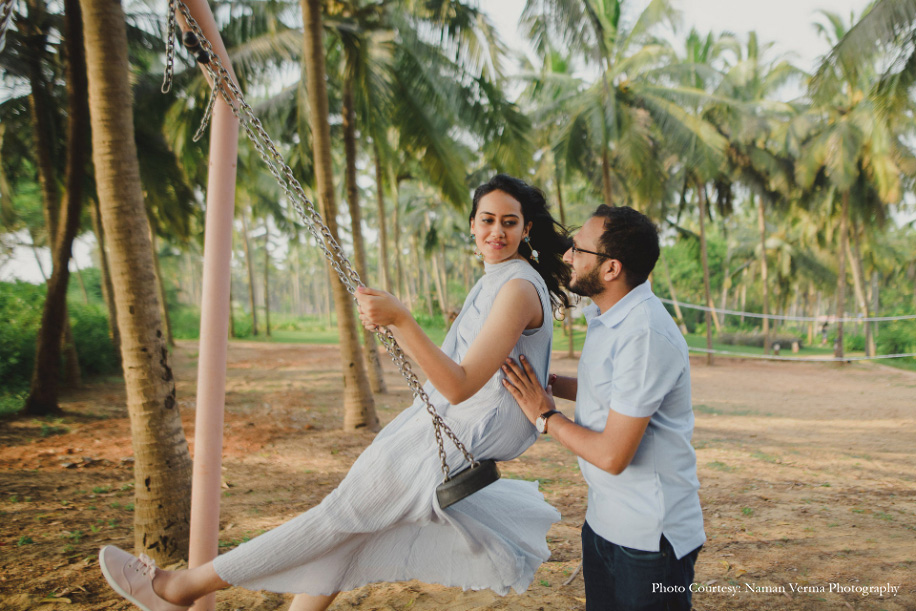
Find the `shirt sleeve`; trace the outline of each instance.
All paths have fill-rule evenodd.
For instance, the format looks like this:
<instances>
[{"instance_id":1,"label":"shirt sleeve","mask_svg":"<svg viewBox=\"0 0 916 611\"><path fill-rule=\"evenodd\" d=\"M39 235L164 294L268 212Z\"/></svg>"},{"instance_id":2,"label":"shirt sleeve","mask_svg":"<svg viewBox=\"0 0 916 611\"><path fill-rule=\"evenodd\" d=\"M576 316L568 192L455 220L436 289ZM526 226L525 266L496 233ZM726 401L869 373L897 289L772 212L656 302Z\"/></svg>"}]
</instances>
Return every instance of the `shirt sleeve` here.
<instances>
[{"instance_id":1,"label":"shirt sleeve","mask_svg":"<svg viewBox=\"0 0 916 611\"><path fill-rule=\"evenodd\" d=\"M684 371L683 357L678 349L660 333L648 329L633 334L623 340L618 351L613 357L613 375L611 399L611 409L626 416L637 417L650 417L657 411L666 395L671 391Z\"/></svg>"}]
</instances>

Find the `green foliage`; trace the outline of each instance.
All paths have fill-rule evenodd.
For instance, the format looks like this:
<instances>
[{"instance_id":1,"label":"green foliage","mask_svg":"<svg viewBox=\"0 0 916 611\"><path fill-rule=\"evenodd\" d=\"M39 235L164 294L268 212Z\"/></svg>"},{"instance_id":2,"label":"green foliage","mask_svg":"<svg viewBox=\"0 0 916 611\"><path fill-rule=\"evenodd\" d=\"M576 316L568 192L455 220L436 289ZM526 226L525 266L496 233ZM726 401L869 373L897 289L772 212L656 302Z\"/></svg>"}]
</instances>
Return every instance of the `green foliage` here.
<instances>
[{"instance_id":1,"label":"green foliage","mask_svg":"<svg viewBox=\"0 0 916 611\"><path fill-rule=\"evenodd\" d=\"M169 319L171 324L172 334L175 339L199 339L200 319L200 310L194 307L183 305L169 306ZM238 333L238 319L236 319L236 330Z\"/></svg>"},{"instance_id":2,"label":"green foliage","mask_svg":"<svg viewBox=\"0 0 916 611\"><path fill-rule=\"evenodd\" d=\"M916 352L916 321L912 320L903 320L884 323L880 326L877 338L877 349L879 354L891 354L912 353Z\"/></svg>"},{"instance_id":3,"label":"green foliage","mask_svg":"<svg viewBox=\"0 0 916 611\"><path fill-rule=\"evenodd\" d=\"M864 333L852 333L848 332L844 334L844 352L864 351L866 346L866 342Z\"/></svg>"},{"instance_id":4,"label":"green foliage","mask_svg":"<svg viewBox=\"0 0 916 611\"><path fill-rule=\"evenodd\" d=\"M21 409L27 396L26 391L12 392L7 391L0 393L0 417L17 412Z\"/></svg>"},{"instance_id":5,"label":"green foliage","mask_svg":"<svg viewBox=\"0 0 916 611\"><path fill-rule=\"evenodd\" d=\"M103 305L77 303L69 302L68 307L73 337L79 357L81 371L84 376L89 376L116 373L119 369L119 359L115 348L110 339L107 317L107 310Z\"/></svg>"},{"instance_id":6,"label":"green foliage","mask_svg":"<svg viewBox=\"0 0 916 611\"><path fill-rule=\"evenodd\" d=\"M679 301L698 304L705 302L703 274L700 258L700 246L698 237L682 235L675 243L664 248L664 254L669 265L671 281L675 288ZM711 230L707 235L708 245L707 249L711 290L715 295L720 291L724 278L725 259L728 245ZM698 333L704 320L704 312L696 309L682 308L683 321L691 333ZM671 298L663 264L660 260L655 272L653 282L653 291L660 297ZM666 305L670 314L675 317L673 306Z\"/></svg>"},{"instance_id":7,"label":"green foliage","mask_svg":"<svg viewBox=\"0 0 916 611\"><path fill-rule=\"evenodd\" d=\"M88 296L88 303L103 306L105 305L102 290L102 284L101 269L94 267L80 270L79 272L72 272L68 284L68 303L72 304L77 303L86 303L86 297ZM85 295L82 288L85 287Z\"/></svg>"},{"instance_id":8,"label":"green foliage","mask_svg":"<svg viewBox=\"0 0 916 611\"><path fill-rule=\"evenodd\" d=\"M5 321L0 327L0 381L0 393L6 396L27 389L32 371L36 348L36 338L46 291L45 287L17 281L13 283L0 283L0 320Z\"/></svg>"},{"instance_id":9,"label":"green foliage","mask_svg":"<svg viewBox=\"0 0 916 611\"><path fill-rule=\"evenodd\" d=\"M0 325L0 414L16 411L24 399L33 370L37 339L46 292L46 286L17 281L0 283L0 318L9 324ZM67 302L73 336L83 375L94 375L118 372L118 358L109 338L106 310L100 305L84 304L81 294L78 302Z\"/></svg>"}]
</instances>

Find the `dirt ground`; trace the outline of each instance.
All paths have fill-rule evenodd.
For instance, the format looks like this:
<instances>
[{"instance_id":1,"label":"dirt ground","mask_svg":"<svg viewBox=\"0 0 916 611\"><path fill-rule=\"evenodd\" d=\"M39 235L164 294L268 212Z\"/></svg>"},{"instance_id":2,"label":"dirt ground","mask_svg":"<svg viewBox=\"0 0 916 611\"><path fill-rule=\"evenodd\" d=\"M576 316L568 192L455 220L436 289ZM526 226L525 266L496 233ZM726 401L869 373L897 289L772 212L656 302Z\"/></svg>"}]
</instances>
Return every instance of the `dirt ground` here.
<instances>
[{"instance_id":1,"label":"dirt ground","mask_svg":"<svg viewBox=\"0 0 916 611\"><path fill-rule=\"evenodd\" d=\"M693 393L696 416L695 443L708 541L697 562L694 607L699 610L822 609L916 610L916 374L869 363L845 365L719 360L712 368L697 358L693 363ZM0 421L0 610L126 610L132 608L108 589L97 566L97 550L108 543L130 548L133 501L131 451L124 393L117 381L99 382L65 397L63 418L48 420L15 419ZM228 370L221 545L225 550L311 507L333 489L372 434L343 434L339 365L336 347L231 343ZM585 487L573 457L548 436L517 460L500 465L504 476L539 480L546 499L560 510L563 519L548 534L552 558L540 568L528 592L504 597L414 582L371 585L340 595L332 610L443 610L502 609L564 611L584 609L579 537L585 511ZM186 431L192 438L197 344L183 341L175 350L174 365ZM285 608L288 597L233 588L217 594L217 610L269 610ZM381 419L388 423L409 401L409 393L386 357L389 392L376 398ZM574 373L576 361L555 355L553 371ZM573 404L561 401L564 413L573 414ZM868 587L896 588L882 595Z\"/></svg>"}]
</instances>

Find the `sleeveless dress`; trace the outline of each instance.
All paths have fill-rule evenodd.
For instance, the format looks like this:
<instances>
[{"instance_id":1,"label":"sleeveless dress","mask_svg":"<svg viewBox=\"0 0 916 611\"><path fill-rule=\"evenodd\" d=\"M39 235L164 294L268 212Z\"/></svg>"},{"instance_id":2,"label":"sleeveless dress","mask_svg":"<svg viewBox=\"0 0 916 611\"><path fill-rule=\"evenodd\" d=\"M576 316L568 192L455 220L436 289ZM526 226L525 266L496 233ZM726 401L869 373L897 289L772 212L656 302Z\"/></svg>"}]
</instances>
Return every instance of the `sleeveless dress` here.
<instances>
[{"instance_id":1,"label":"sleeveless dress","mask_svg":"<svg viewBox=\"0 0 916 611\"><path fill-rule=\"evenodd\" d=\"M289 593L329 594L381 581L389 582L413 579L467 589L490 589L501 595L527 590L539 565L550 556L545 539L550 525L560 519L559 513L545 501L534 482L503 478L443 510L437 503L435 491L443 476L431 418L419 398L378 434L355 462L339 486L318 505L282 525L214 559L214 567L223 581L250 589ZM510 460L518 456L536 440L538 434L501 382L504 377L500 369L473 397L453 406L428 382L424 387L436 409L476 459ZM548 373L552 336L552 317L548 290L541 277L525 260L515 259L486 267L486 273L471 290L441 349L457 362L461 362L488 315L500 288L511 279L524 278L536 287L544 312L543 326L524 332L510 354L516 360L524 353L544 385ZM450 469L454 473L468 466L462 454L446 437L445 444Z\"/></svg>"}]
</instances>

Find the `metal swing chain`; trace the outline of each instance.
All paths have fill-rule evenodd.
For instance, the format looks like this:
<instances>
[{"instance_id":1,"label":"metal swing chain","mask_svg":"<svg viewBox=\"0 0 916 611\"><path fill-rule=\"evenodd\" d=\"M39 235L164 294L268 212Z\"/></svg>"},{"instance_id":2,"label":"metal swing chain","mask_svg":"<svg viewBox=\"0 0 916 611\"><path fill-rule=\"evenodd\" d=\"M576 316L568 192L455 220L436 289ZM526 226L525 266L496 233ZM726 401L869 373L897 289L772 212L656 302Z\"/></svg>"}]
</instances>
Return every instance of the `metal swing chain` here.
<instances>
[{"instance_id":1,"label":"metal swing chain","mask_svg":"<svg viewBox=\"0 0 916 611\"><path fill-rule=\"evenodd\" d=\"M170 7L175 6L180 10L190 29L197 37L203 50L209 54L209 62L203 64L213 83L213 93L198 134L202 132L209 120L209 110L212 106L217 90L239 120L260 156L299 214L348 292L353 295L358 287L364 286L360 278L314 205L309 199L250 106L245 100L240 89L223 65L183 0L170 0ZM446 482L451 478L444 445L443 432L471 465L475 467L478 463L436 410L412 368L405 354L396 341L390 329L386 328L376 334L415 396L421 399L432 419L443 474ZM173 11L169 21L171 29L175 27ZM165 78L170 81L172 73L168 73Z\"/></svg>"},{"instance_id":2,"label":"metal swing chain","mask_svg":"<svg viewBox=\"0 0 916 611\"><path fill-rule=\"evenodd\" d=\"M161 93L166 94L170 92L173 77L174 65L174 36L176 27L175 4L174 0L169 0L168 5L167 30L166 33L166 60L164 72L164 79L161 88Z\"/></svg>"},{"instance_id":3,"label":"metal swing chain","mask_svg":"<svg viewBox=\"0 0 916 611\"><path fill-rule=\"evenodd\" d=\"M6 39L7 32L12 22L15 0L0 0L0 53L5 49Z\"/></svg>"}]
</instances>

